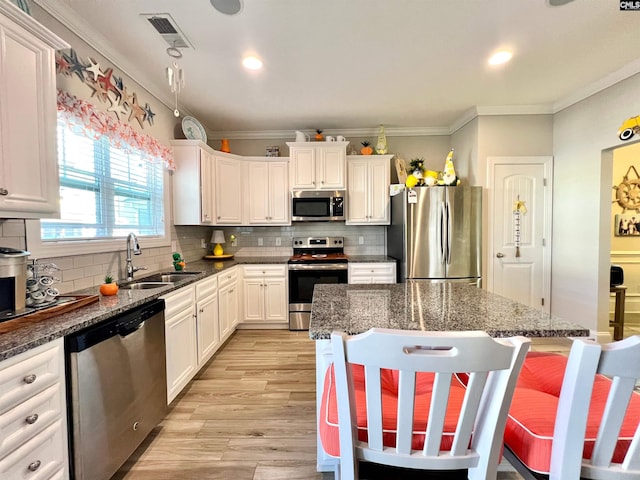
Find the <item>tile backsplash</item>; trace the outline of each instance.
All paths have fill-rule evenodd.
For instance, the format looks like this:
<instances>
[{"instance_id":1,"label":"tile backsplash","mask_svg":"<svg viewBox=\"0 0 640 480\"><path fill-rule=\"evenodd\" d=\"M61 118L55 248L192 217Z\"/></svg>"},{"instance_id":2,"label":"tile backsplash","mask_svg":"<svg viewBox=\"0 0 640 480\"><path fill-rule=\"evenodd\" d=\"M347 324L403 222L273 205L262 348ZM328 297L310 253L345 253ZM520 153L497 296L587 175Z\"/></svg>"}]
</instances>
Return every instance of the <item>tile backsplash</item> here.
<instances>
[{"instance_id":1,"label":"tile backsplash","mask_svg":"<svg viewBox=\"0 0 640 480\"><path fill-rule=\"evenodd\" d=\"M172 227L171 232L172 241L187 263L199 260L207 253L211 252L213 246L209 243L214 230L222 229L225 234L226 242L223 246L226 253L232 253L238 256L288 256L292 254L292 239L296 237L317 236L341 236L345 238L345 253L352 255L385 255L385 226L348 226L341 223L320 223L301 223L290 226L268 227L219 227L181 226ZM60 281L55 285L62 294L102 284L105 274L110 274L119 279L124 278L126 259L123 239L123 249L115 252L38 259L38 263L54 263L60 270L54 274ZM145 266L149 272L172 269L171 256L174 250L170 247L145 248L143 239L141 241L142 255L133 257L134 266ZM26 238L24 220L18 219L0 219L0 246L21 249L26 249ZM231 246L230 234L237 236L237 246ZM143 276L145 272L138 272L137 276ZM205 249L200 245L205 242Z\"/></svg>"}]
</instances>

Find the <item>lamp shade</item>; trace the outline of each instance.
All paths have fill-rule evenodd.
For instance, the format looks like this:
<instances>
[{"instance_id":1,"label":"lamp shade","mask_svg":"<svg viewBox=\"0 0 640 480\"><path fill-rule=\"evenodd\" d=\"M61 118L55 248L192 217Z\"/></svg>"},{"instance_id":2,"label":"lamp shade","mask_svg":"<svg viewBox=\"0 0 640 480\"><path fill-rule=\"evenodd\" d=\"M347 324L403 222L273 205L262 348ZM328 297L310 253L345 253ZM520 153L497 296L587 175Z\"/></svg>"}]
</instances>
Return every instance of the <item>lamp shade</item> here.
<instances>
[{"instance_id":1,"label":"lamp shade","mask_svg":"<svg viewBox=\"0 0 640 480\"><path fill-rule=\"evenodd\" d=\"M224 244L225 242L224 232L221 230L214 230L213 235L212 233L211 242L209 243L218 244Z\"/></svg>"}]
</instances>

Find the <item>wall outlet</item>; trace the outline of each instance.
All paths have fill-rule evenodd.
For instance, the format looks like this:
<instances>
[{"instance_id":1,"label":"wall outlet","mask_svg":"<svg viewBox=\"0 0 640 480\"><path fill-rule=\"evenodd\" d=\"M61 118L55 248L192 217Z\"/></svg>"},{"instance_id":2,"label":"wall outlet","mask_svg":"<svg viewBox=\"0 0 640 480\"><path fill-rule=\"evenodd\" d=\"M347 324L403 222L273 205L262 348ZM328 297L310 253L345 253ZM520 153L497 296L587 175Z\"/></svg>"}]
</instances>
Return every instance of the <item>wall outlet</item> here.
<instances>
[{"instance_id":1,"label":"wall outlet","mask_svg":"<svg viewBox=\"0 0 640 480\"><path fill-rule=\"evenodd\" d=\"M231 243L231 247L237 247L237 238L234 238Z\"/></svg>"},{"instance_id":2,"label":"wall outlet","mask_svg":"<svg viewBox=\"0 0 640 480\"><path fill-rule=\"evenodd\" d=\"M205 239L201 239L200 246L200 248L205 249L207 248L207 245Z\"/></svg>"},{"instance_id":3,"label":"wall outlet","mask_svg":"<svg viewBox=\"0 0 640 480\"><path fill-rule=\"evenodd\" d=\"M172 252L176 252L177 250L177 243L174 239L172 242L171 240L171 248Z\"/></svg>"},{"instance_id":4,"label":"wall outlet","mask_svg":"<svg viewBox=\"0 0 640 480\"><path fill-rule=\"evenodd\" d=\"M364 238L363 236L359 236L358 241L359 245L363 245L364 243Z\"/></svg>"},{"instance_id":5,"label":"wall outlet","mask_svg":"<svg viewBox=\"0 0 640 480\"><path fill-rule=\"evenodd\" d=\"M276 237L275 241L275 245L277 246L281 246L282 244L282 242L280 237Z\"/></svg>"},{"instance_id":6,"label":"wall outlet","mask_svg":"<svg viewBox=\"0 0 640 480\"><path fill-rule=\"evenodd\" d=\"M259 237L261 238L258 238L258 246L263 246L263 238Z\"/></svg>"}]
</instances>

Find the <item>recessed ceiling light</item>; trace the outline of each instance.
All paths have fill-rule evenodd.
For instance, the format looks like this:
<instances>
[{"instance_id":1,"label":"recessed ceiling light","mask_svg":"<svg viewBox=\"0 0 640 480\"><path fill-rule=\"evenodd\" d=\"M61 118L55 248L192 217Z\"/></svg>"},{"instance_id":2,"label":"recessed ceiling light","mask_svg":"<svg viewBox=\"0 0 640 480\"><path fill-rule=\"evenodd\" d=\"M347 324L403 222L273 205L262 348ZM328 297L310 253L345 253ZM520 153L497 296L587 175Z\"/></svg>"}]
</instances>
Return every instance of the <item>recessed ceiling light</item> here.
<instances>
[{"instance_id":1,"label":"recessed ceiling light","mask_svg":"<svg viewBox=\"0 0 640 480\"><path fill-rule=\"evenodd\" d=\"M500 65L505 63L511 60L512 56L512 52L506 50L502 50L493 54L489 59L488 63L491 65Z\"/></svg>"},{"instance_id":2,"label":"recessed ceiling light","mask_svg":"<svg viewBox=\"0 0 640 480\"><path fill-rule=\"evenodd\" d=\"M211 5L219 12L228 15L234 15L238 13L242 10L242 0L210 0Z\"/></svg>"},{"instance_id":3,"label":"recessed ceiling light","mask_svg":"<svg viewBox=\"0 0 640 480\"><path fill-rule=\"evenodd\" d=\"M244 58L242 62L245 68L252 70L258 70L262 68L263 64L263 63L260 59L255 56L248 56Z\"/></svg>"}]
</instances>

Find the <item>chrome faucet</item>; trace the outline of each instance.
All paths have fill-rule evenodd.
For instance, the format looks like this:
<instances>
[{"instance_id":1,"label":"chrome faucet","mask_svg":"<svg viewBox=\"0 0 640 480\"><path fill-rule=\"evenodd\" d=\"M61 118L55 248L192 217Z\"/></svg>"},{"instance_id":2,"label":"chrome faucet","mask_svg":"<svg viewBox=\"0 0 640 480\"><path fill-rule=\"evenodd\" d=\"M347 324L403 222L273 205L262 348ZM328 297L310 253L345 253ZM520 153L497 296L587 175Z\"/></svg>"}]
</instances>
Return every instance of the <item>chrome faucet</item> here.
<instances>
[{"instance_id":1,"label":"chrome faucet","mask_svg":"<svg viewBox=\"0 0 640 480\"><path fill-rule=\"evenodd\" d=\"M135 271L141 270L145 270L147 267L134 267L132 264L132 260L131 256L132 250L132 241L133 243L133 255L140 255L142 252L135 234L132 232L127 236L126 247L126 252L127 256L126 261L126 280L129 281L133 280L133 275Z\"/></svg>"}]
</instances>

